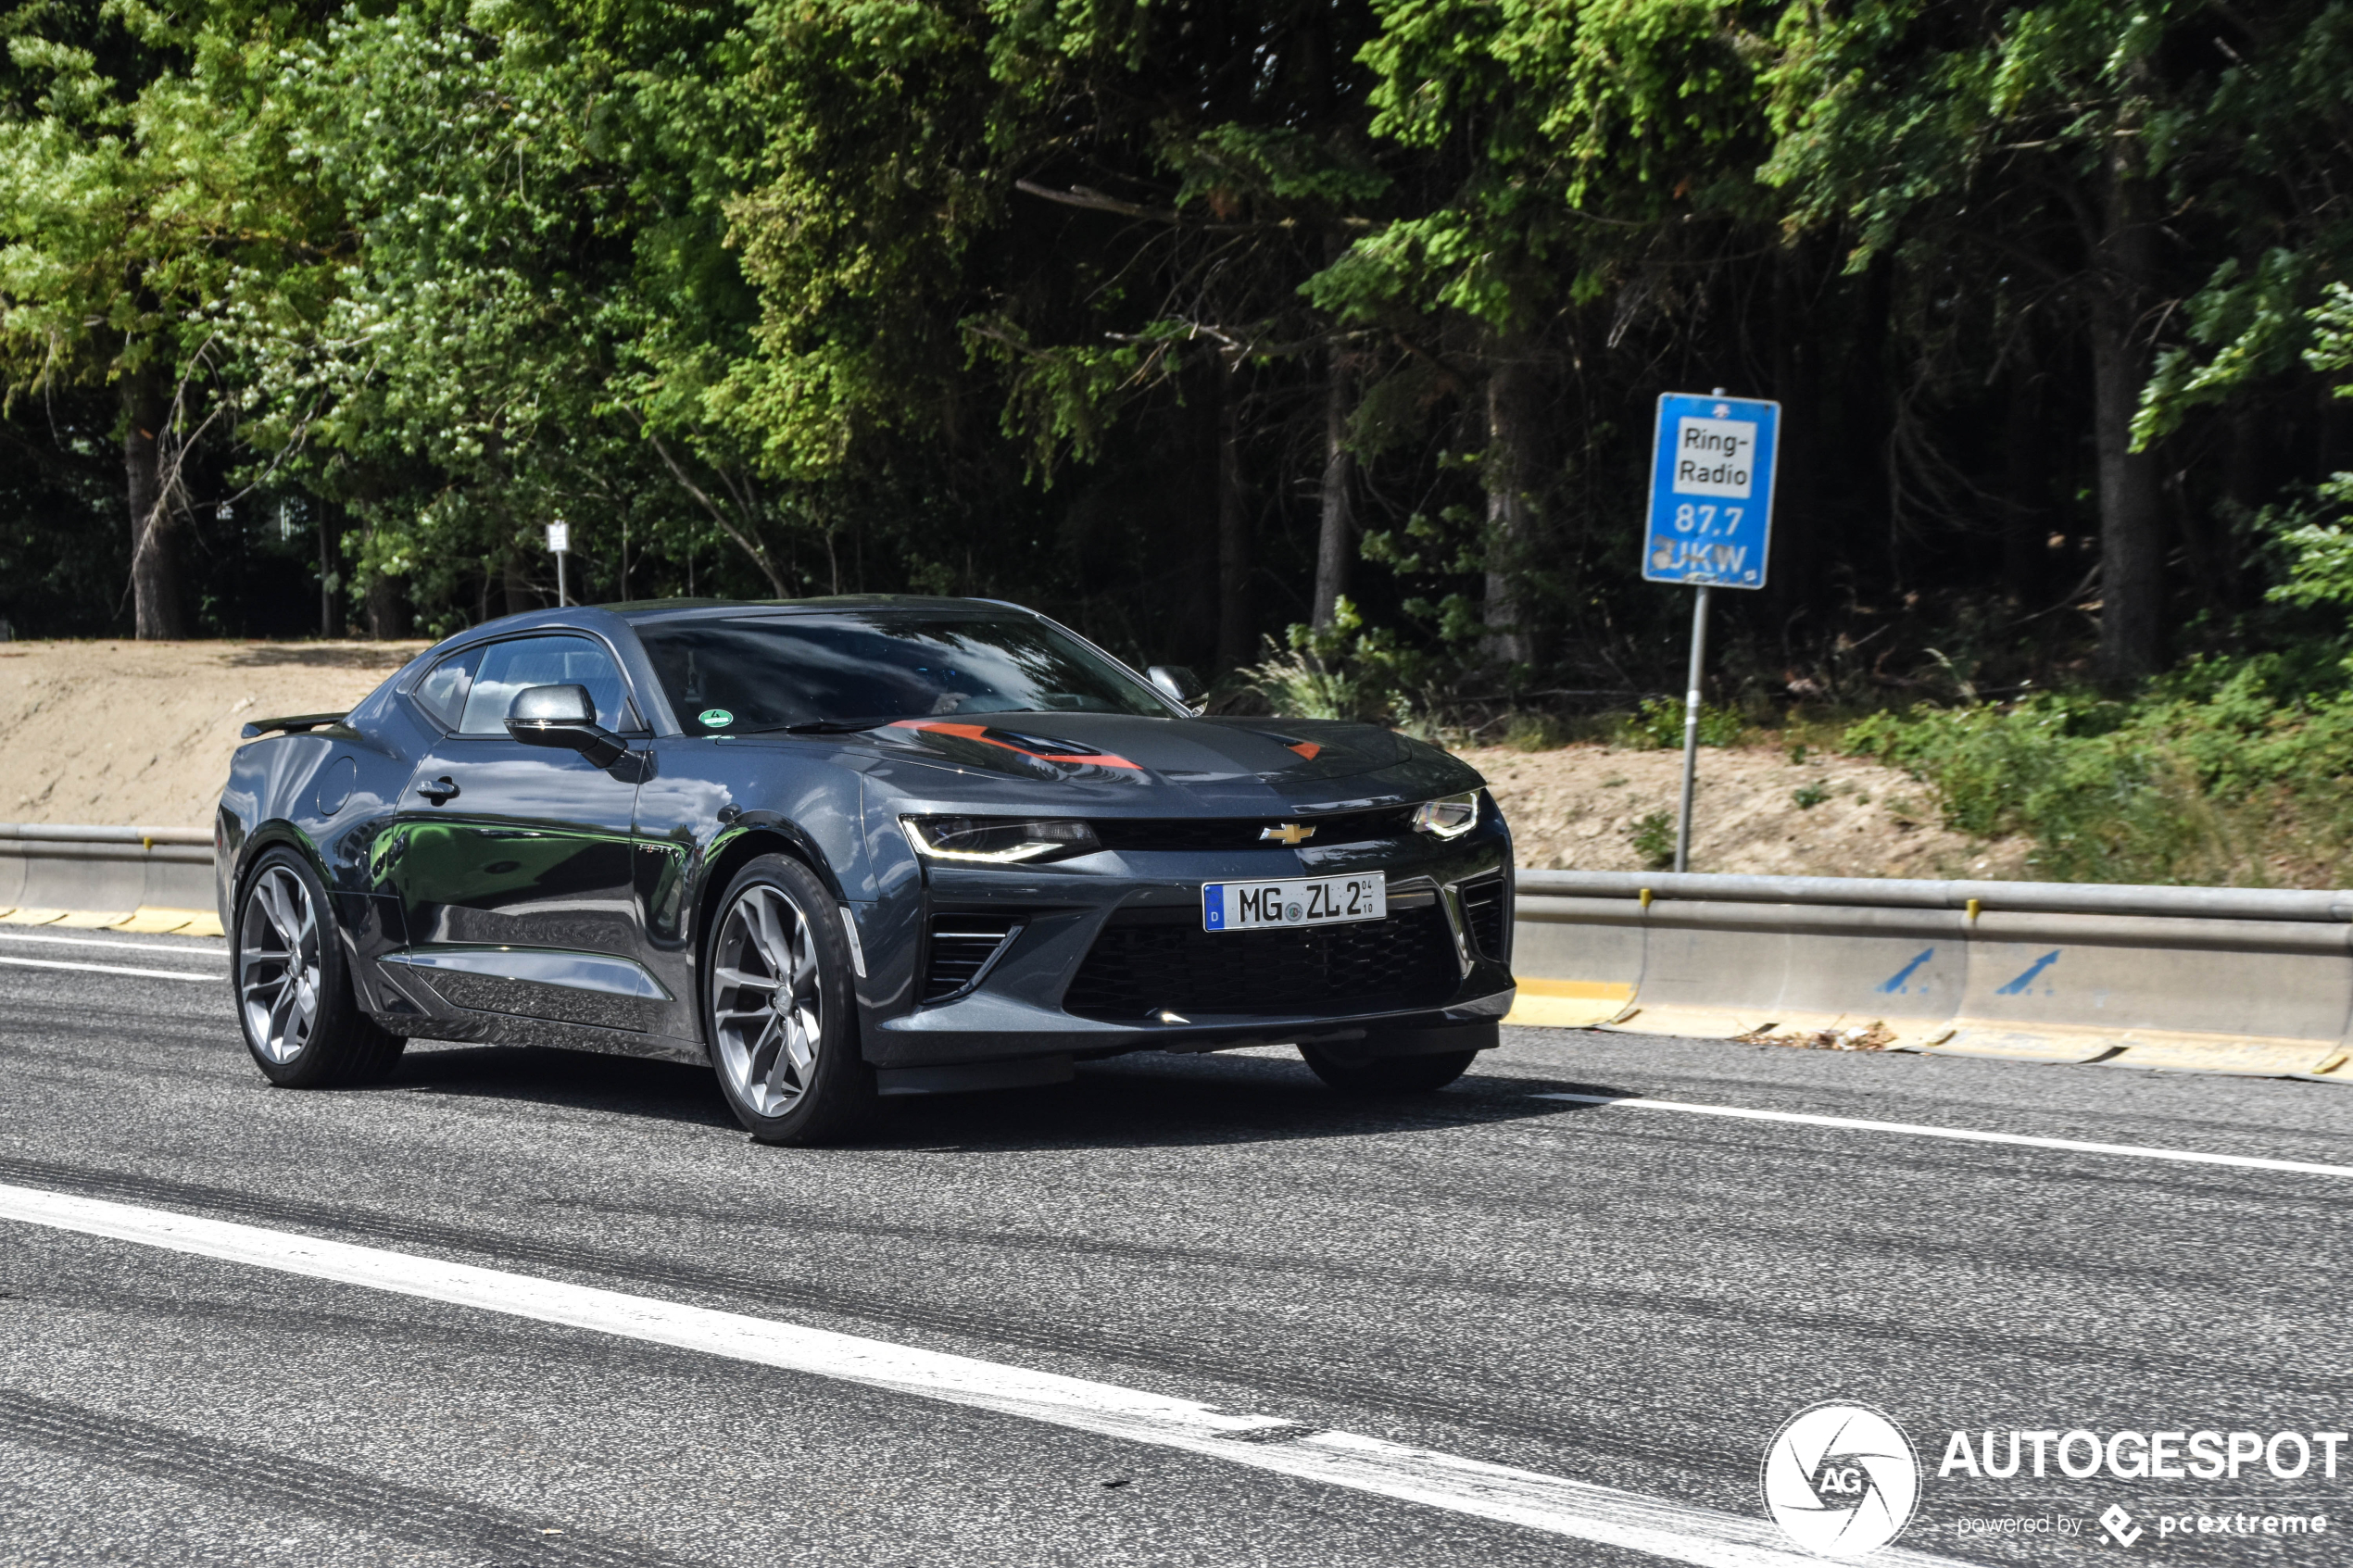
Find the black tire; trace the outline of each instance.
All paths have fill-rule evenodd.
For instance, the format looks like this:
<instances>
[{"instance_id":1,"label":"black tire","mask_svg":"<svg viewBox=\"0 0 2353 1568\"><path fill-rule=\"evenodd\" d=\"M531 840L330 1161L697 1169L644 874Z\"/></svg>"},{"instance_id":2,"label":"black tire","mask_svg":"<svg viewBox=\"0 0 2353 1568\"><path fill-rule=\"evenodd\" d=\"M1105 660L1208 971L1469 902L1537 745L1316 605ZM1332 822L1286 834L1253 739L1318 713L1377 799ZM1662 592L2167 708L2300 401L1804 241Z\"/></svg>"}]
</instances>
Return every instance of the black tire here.
<instances>
[{"instance_id":1,"label":"black tire","mask_svg":"<svg viewBox=\"0 0 2353 1568\"><path fill-rule=\"evenodd\" d=\"M1360 1056L1303 1044L1298 1047L1310 1069L1330 1087L1344 1093L1367 1097L1430 1093L1453 1084L1471 1066L1478 1053L1475 1049L1397 1056Z\"/></svg>"},{"instance_id":2,"label":"black tire","mask_svg":"<svg viewBox=\"0 0 2353 1568\"><path fill-rule=\"evenodd\" d=\"M374 1023L357 1005L333 901L310 863L292 847L269 849L255 861L240 886L233 928L233 993L244 1041L260 1071L275 1085L289 1087L322 1087L376 1081L391 1072L407 1041Z\"/></svg>"},{"instance_id":3,"label":"black tire","mask_svg":"<svg viewBox=\"0 0 2353 1568\"><path fill-rule=\"evenodd\" d=\"M878 1114L875 1071L862 1059L849 947L834 899L809 867L786 855L768 854L750 860L735 876L718 902L706 953L701 1013L710 1057L731 1110L758 1142L807 1147L839 1142L870 1129Z\"/></svg>"}]
</instances>

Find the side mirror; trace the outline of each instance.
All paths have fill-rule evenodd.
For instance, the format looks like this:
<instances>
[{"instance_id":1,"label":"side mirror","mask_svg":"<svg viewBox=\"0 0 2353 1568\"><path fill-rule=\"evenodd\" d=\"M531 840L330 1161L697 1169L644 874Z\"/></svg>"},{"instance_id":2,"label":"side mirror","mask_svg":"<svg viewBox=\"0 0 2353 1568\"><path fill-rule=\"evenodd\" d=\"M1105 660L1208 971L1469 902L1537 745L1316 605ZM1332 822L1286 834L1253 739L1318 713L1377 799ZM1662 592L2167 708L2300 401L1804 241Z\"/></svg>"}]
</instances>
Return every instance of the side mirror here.
<instances>
[{"instance_id":1,"label":"side mirror","mask_svg":"<svg viewBox=\"0 0 2353 1568\"><path fill-rule=\"evenodd\" d=\"M1188 667L1155 665L1147 670L1148 678L1156 688L1175 700L1198 712L1204 689L1195 673Z\"/></svg>"},{"instance_id":2,"label":"side mirror","mask_svg":"<svg viewBox=\"0 0 2353 1568\"><path fill-rule=\"evenodd\" d=\"M542 684L522 689L513 697L505 723L510 735L519 744L576 750L599 768L608 768L628 753L625 744L598 724L595 704L585 686L575 684Z\"/></svg>"}]
</instances>

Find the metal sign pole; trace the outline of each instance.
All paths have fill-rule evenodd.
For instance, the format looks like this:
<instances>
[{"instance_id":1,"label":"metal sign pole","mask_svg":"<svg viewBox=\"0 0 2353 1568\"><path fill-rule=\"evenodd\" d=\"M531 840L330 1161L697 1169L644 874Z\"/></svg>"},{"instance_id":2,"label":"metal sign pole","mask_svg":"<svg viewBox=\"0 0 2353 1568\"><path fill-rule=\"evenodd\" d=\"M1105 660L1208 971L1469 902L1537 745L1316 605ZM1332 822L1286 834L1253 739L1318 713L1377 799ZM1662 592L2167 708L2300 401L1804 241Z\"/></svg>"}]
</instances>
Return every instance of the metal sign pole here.
<instances>
[{"instance_id":1,"label":"metal sign pole","mask_svg":"<svg viewBox=\"0 0 2353 1568\"><path fill-rule=\"evenodd\" d=\"M547 544L550 551L556 555L558 563L560 607L569 605L567 572L566 569L569 552L569 524L560 519L557 519L547 526Z\"/></svg>"},{"instance_id":2,"label":"metal sign pole","mask_svg":"<svg viewBox=\"0 0 2353 1568\"><path fill-rule=\"evenodd\" d=\"M1704 665L1710 587L1703 583L1696 588L1687 684L1680 802L1673 871L1680 872L1687 871L1692 830L1701 705L1701 684Z\"/></svg>"}]
</instances>

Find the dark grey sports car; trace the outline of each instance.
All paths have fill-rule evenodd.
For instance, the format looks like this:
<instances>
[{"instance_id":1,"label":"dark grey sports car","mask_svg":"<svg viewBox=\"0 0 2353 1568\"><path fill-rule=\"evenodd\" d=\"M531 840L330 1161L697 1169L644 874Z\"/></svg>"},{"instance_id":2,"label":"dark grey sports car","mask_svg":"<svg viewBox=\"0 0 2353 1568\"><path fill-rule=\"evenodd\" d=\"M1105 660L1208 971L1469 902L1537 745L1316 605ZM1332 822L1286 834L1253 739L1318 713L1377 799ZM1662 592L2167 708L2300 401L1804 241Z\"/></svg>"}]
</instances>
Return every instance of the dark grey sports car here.
<instances>
[{"instance_id":1,"label":"dark grey sports car","mask_svg":"<svg viewBox=\"0 0 2353 1568\"><path fill-rule=\"evenodd\" d=\"M248 724L218 810L219 893L245 1041L264 1073L282 1085L350 1082L386 1071L409 1037L584 1047L711 1063L736 1115L761 1140L803 1143L845 1135L871 1117L877 1097L1054 1082L1083 1058L1290 1041L1327 1082L1348 1090L1431 1090L1461 1074L1511 1003L1512 861L1507 830L1471 768L1432 747L1368 724L1196 716L1189 675L1156 667L1148 680L1044 616L990 601L862 596L779 603L669 601L513 616L446 639L349 711Z\"/></svg>"}]
</instances>

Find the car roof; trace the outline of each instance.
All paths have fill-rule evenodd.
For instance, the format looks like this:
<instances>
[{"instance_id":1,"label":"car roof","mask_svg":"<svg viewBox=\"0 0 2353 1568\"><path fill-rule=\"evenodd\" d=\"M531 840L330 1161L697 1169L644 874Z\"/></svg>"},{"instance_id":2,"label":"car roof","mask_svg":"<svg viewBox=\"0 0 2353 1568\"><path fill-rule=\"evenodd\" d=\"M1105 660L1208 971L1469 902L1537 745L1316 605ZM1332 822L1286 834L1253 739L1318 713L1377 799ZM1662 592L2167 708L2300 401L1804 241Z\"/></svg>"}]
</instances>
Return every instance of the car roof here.
<instances>
[{"instance_id":1,"label":"car roof","mask_svg":"<svg viewBox=\"0 0 2353 1568\"><path fill-rule=\"evenodd\" d=\"M615 621L633 630L650 625L759 616L762 618L878 609L969 614L1011 612L1031 618L1038 613L1011 601L904 595L843 595L796 599L740 600L697 597L635 601L540 608L493 619L447 635L426 651L433 658L512 635L545 631L610 630Z\"/></svg>"},{"instance_id":2,"label":"car roof","mask_svg":"<svg viewBox=\"0 0 2353 1568\"><path fill-rule=\"evenodd\" d=\"M595 607L618 616L634 625L685 620L721 619L746 614L786 615L878 609L974 613L1013 610L1026 616L1036 612L1004 600L905 595L839 595L796 599L742 600L702 598L680 598L618 603Z\"/></svg>"}]
</instances>

